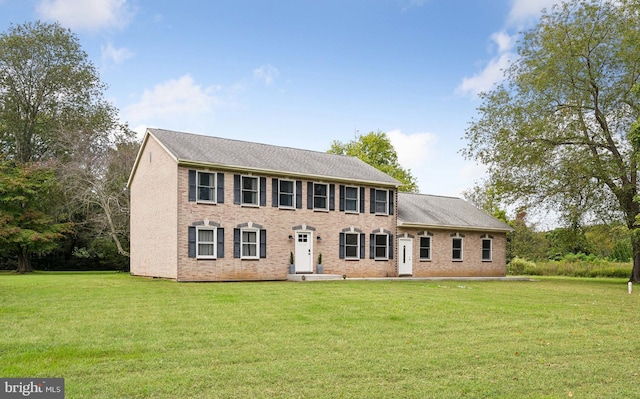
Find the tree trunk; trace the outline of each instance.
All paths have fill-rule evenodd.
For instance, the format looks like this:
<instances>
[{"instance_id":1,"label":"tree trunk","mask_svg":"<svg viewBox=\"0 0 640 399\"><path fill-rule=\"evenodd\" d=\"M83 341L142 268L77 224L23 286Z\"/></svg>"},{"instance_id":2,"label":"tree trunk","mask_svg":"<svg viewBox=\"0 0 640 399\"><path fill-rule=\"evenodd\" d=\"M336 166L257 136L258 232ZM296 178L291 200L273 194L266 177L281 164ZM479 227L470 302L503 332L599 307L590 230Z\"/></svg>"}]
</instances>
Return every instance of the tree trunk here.
<instances>
[{"instance_id":1,"label":"tree trunk","mask_svg":"<svg viewBox=\"0 0 640 399\"><path fill-rule=\"evenodd\" d=\"M17 272L21 274L32 272L33 272L32 265L31 267L30 255L26 248L21 248L19 252L18 253L18 265Z\"/></svg>"},{"instance_id":2,"label":"tree trunk","mask_svg":"<svg viewBox=\"0 0 640 399\"><path fill-rule=\"evenodd\" d=\"M640 228L635 228L631 231L631 235L633 258L633 266L632 271L629 282L630 281L635 283L640 282Z\"/></svg>"}]
</instances>

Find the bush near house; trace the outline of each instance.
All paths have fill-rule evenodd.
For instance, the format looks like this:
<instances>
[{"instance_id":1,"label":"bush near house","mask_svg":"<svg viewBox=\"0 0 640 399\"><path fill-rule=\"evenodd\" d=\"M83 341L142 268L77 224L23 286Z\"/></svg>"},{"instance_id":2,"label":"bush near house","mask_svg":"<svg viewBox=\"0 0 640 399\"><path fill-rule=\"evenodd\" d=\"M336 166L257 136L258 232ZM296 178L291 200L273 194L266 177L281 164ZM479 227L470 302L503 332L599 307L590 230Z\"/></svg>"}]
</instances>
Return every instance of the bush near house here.
<instances>
[{"instance_id":1,"label":"bush near house","mask_svg":"<svg viewBox=\"0 0 640 399\"><path fill-rule=\"evenodd\" d=\"M616 262L590 255L581 253L577 254L567 254L563 256L559 256L555 259L535 262L519 257L513 258L507 267L507 274L512 275L560 276L577 277L597 277L626 278L630 276L632 267L631 262Z\"/></svg>"}]
</instances>

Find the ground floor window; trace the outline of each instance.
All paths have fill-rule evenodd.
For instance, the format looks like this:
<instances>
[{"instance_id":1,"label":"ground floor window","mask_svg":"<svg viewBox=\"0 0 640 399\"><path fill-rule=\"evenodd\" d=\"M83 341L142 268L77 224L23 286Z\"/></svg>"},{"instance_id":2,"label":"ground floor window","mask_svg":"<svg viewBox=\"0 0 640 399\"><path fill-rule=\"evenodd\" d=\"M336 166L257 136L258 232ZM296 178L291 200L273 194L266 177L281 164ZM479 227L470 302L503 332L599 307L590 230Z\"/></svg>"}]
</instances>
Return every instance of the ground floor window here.
<instances>
[{"instance_id":1,"label":"ground floor window","mask_svg":"<svg viewBox=\"0 0 640 399\"><path fill-rule=\"evenodd\" d=\"M490 238L483 238L482 241L482 261L491 261L492 259L492 239Z\"/></svg>"},{"instance_id":2,"label":"ground floor window","mask_svg":"<svg viewBox=\"0 0 640 399\"><path fill-rule=\"evenodd\" d=\"M459 237L453 237L452 240L452 260L455 261L462 261L463 259L463 238Z\"/></svg>"},{"instance_id":3,"label":"ground floor window","mask_svg":"<svg viewBox=\"0 0 640 399\"><path fill-rule=\"evenodd\" d=\"M427 236L428 237L420 237L420 260L431 260L431 237Z\"/></svg>"}]
</instances>

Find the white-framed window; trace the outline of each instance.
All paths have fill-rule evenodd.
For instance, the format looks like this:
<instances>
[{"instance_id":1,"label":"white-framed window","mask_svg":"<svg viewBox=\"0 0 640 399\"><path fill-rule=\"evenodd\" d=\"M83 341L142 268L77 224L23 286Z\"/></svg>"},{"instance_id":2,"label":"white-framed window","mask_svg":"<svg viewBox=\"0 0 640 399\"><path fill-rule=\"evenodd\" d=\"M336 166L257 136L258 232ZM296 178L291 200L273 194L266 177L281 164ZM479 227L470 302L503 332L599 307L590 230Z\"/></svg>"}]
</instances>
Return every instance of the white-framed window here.
<instances>
[{"instance_id":1,"label":"white-framed window","mask_svg":"<svg viewBox=\"0 0 640 399\"><path fill-rule=\"evenodd\" d=\"M455 261L462 261L463 259L463 238L458 236L456 236L452 238L452 260Z\"/></svg>"},{"instance_id":2,"label":"white-framed window","mask_svg":"<svg viewBox=\"0 0 640 399\"><path fill-rule=\"evenodd\" d=\"M346 212L359 213L359 206L360 200L359 195L360 191L358 187L350 187L346 186L345 189L345 204L344 204Z\"/></svg>"},{"instance_id":3,"label":"white-framed window","mask_svg":"<svg viewBox=\"0 0 640 399\"><path fill-rule=\"evenodd\" d=\"M259 230L257 229L241 229L240 235L241 237L240 245L241 247L241 259L259 259L259 242L258 238Z\"/></svg>"},{"instance_id":4,"label":"white-framed window","mask_svg":"<svg viewBox=\"0 0 640 399\"><path fill-rule=\"evenodd\" d=\"M207 226L196 226L196 258L201 259L216 259L217 247L216 249L217 235L217 230L215 227Z\"/></svg>"},{"instance_id":5,"label":"white-framed window","mask_svg":"<svg viewBox=\"0 0 640 399\"><path fill-rule=\"evenodd\" d=\"M278 201L279 207L286 208L295 208L295 181L289 180L282 180L282 179L278 181L279 188L278 189Z\"/></svg>"},{"instance_id":6,"label":"white-framed window","mask_svg":"<svg viewBox=\"0 0 640 399\"><path fill-rule=\"evenodd\" d=\"M374 240L373 245L374 255L374 259L389 259L388 255L389 253L388 249L389 243L389 238L388 234L374 234L373 237Z\"/></svg>"},{"instance_id":7,"label":"white-framed window","mask_svg":"<svg viewBox=\"0 0 640 399\"><path fill-rule=\"evenodd\" d=\"M197 171L196 185L197 199L198 202L207 202L216 203L216 189L215 185L216 175L215 173Z\"/></svg>"},{"instance_id":8,"label":"white-framed window","mask_svg":"<svg viewBox=\"0 0 640 399\"><path fill-rule=\"evenodd\" d=\"M328 197L329 193L329 188L328 184L313 183L313 209L328 210L329 199Z\"/></svg>"},{"instance_id":9,"label":"white-framed window","mask_svg":"<svg viewBox=\"0 0 640 399\"><path fill-rule=\"evenodd\" d=\"M486 237L482 239L482 261L492 261L492 239Z\"/></svg>"},{"instance_id":10,"label":"white-framed window","mask_svg":"<svg viewBox=\"0 0 640 399\"><path fill-rule=\"evenodd\" d=\"M241 197L243 205L258 205L259 193L259 178L251 176L241 176Z\"/></svg>"},{"instance_id":11,"label":"white-framed window","mask_svg":"<svg viewBox=\"0 0 640 399\"><path fill-rule=\"evenodd\" d=\"M360 259L360 234L356 232L352 233L345 233L345 259Z\"/></svg>"},{"instance_id":12,"label":"white-framed window","mask_svg":"<svg viewBox=\"0 0 640 399\"><path fill-rule=\"evenodd\" d=\"M431 255L432 241L430 236L423 236L425 237L420 237L420 238L419 242L420 246L419 250L420 260L431 260Z\"/></svg>"},{"instance_id":13,"label":"white-framed window","mask_svg":"<svg viewBox=\"0 0 640 399\"><path fill-rule=\"evenodd\" d=\"M388 214L388 202L389 194L388 190L377 190L376 188L374 198L371 200L375 202L374 210L375 208L375 214L384 214L384 215Z\"/></svg>"}]
</instances>

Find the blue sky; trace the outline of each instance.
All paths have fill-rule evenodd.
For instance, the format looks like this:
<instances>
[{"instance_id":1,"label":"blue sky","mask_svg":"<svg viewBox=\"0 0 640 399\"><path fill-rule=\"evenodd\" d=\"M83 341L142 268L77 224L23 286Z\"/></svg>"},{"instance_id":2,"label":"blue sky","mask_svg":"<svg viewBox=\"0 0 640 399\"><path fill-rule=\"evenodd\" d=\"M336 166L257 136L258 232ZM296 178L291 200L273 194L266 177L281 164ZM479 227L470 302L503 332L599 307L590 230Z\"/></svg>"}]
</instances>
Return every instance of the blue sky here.
<instances>
[{"instance_id":1,"label":"blue sky","mask_svg":"<svg viewBox=\"0 0 640 399\"><path fill-rule=\"evenodd\" d=\"M149 126L314 150L326 151L334 139L345 142L374 130L387 132L398 153L401 163L417 177L421 193L459 196L485 173L483 167L463 158L459 152L465 145L464 131L476 113L478 92L489 89L500 80L501 71L514 56L518 33L537 21L542 8L549 7L558 0L229 0L207 1L124 0L0 0L0 30L6 31L9 26L35 20L57 21L77 34L84 49L99 70L102 81L109 86L105 96L119 109L121 118L139 133Z\"/></svg>"}]
</instances>

